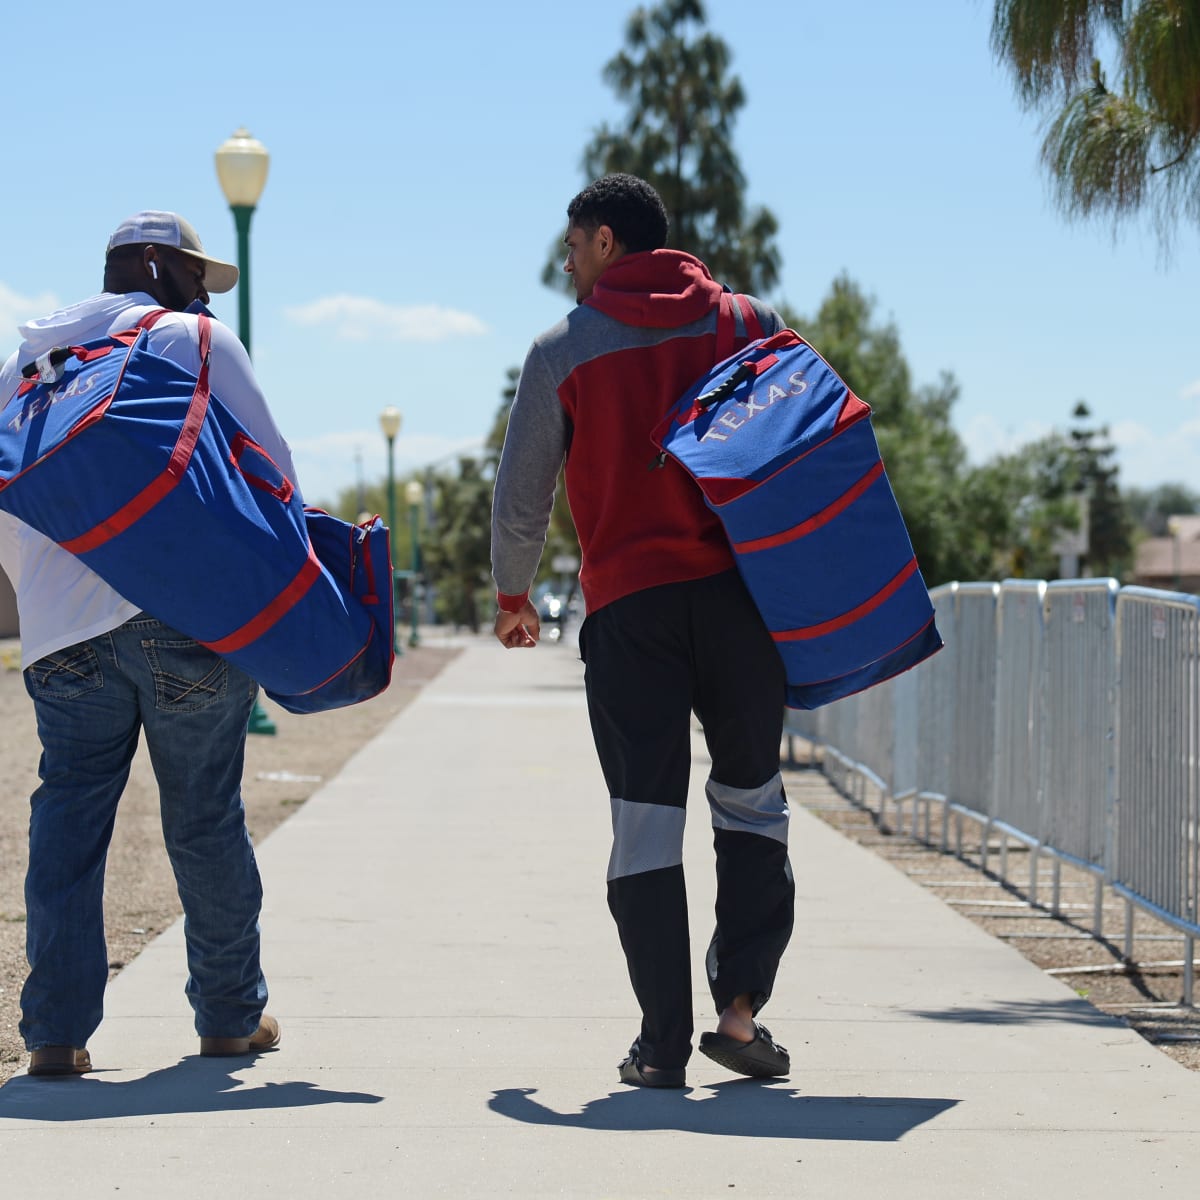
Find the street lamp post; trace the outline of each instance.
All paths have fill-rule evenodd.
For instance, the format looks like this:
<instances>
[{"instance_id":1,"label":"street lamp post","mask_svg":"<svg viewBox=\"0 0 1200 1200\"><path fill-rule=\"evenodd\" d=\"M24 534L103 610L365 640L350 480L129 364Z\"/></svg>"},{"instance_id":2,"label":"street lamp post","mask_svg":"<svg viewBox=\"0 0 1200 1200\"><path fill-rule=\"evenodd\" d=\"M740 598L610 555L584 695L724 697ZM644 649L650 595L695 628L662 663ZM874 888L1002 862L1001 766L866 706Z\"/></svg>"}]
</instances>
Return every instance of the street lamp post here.
<instances>
[{"instance_id":1,"label":"street lamp post","mask_svg":"<svg viewBox=\"0 0 1200 1200\"><path fill-rule=\"evenodd\" d=\"M402 422L402 413L393 406L388 406L380 413L379 422L387 444L387 483L389 550L394 572L395 566L395 544L396 510L394 459L394 443ZM393 640L395 653L402 654L402 648L396 635L394 612L393 607Z\"/></svg>"},{"instance_id":2,"label":"street lamp post","mask_svg":"<svg viewBox=\"0 0 1200 1200\"><path fill-rule=\"evenodd\" d=\"M421 567L421 560L419 540L419 510L425 493L420 480L412 479L406 486L405 494L409 509L410 523L412 575L410 590L411 627L408 643L411 648L419 645L417 596L416 590L417 582Z\"/></svg>"},{"instance_id":3,"label":"street lamp post","mask_svg":"<svg viewBox=\"0 0 1200 1200\"><path fill-rule=\"evenodd\" d=\"M250 345L249 231L252 216L265 186L269 165L269 156L264 146L241 126L216 150L215 159L219 183L233 214L237 235L239 325L239 336L249 355Z\"/></svg>"},{"instance_id":4,"label":"street lamp post","mask_svg":"<svg viewBox=\"0 0 1200 1200\"><path fill-rule=\"evenodd\" d=\"M216 169L220 185L233 214L237 235L239 337L249 355L250 347L249 231L251 218L265 185L269 164L269 156L264 146L242 126L215 151ZM249 729L251 733L276 734L276 727L267 716L256 697L250 716Z\"/></svg>"}]
</instances>

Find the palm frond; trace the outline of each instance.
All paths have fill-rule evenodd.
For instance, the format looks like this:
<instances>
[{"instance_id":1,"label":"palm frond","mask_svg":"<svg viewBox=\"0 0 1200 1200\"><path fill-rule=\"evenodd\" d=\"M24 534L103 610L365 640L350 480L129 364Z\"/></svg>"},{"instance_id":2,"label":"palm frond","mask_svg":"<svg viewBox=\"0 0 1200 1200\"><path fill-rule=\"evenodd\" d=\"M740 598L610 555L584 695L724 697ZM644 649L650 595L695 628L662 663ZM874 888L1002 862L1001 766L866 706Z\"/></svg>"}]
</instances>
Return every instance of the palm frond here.
<instances>
[{"instance_id":1,"label":"palm frond","mask_svg":"<svg viewBox=\"0 0 1200 1200\"><path fill-rule=\"evenodd\" d=\"M1143 0L1131 15L1124 47L1124 58L1131 91L1185 137L1200 131L1200 4L1193 0Z\"/></svg>"},{"instance_id":2,"label":"palm frond","mask_svg":"<svg viewBox=\"0 0 1200 1200\"><path fill-rule=\"evenodd\" d=\"M1049 129L1042 147L1042 159L1053 178L1058 206L1069 216L1111 215L1115 220L1141 207L1146 198L1151 153L1155 140L1156 129L1153 117L1128 97L1115 95L1098 83L1073 95Z\"/></svg>"},{"instance_id":3,"label":"palm frond","mask_svg":"<svg viewBox=\"0 0 1200 1200\"><path fill-rule=\"evenodd\" d=\"M990 41L993 54L1013 69L1020 98L1027 106L1035 105L1056 92L1069 92L1084 78L1095 55L1096 36L1105 26L1116 31L1121 28L1123 0L995 0Z\"/></svg>"}]
</instances>

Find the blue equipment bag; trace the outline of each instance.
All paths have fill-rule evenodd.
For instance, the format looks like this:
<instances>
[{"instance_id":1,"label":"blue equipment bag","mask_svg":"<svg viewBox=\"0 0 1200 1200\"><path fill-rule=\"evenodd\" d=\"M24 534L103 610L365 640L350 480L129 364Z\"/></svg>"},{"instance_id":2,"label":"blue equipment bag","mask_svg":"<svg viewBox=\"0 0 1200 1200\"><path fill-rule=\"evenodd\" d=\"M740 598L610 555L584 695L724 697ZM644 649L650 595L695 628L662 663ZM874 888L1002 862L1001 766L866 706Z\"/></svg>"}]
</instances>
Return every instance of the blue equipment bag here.
<instances>
[{"instance_id":1,"label":"blue equipment bag","mask_svg":"<svg viewBox=\"0 0 1200 1200\"><path fill-rule=\"evenodd\" d=\"M394 650L392 577L387 530L378 517L357 526L305 506L295 487L209 388L210 317L199 314L201 368L198 376L147 349L145 330L164 313L159 310L126 332L49 353L25 370L28 377L0 413L0 507L76 555L127 600L200 642L246 671L282 707L298 714L345 706L378 694L390 681Z\"/></svg>"},{"instance_id":2,"label":"blue equipment bag","mask_svg":"<svg viewBox=\"0 0 1200 1200\"><path fill-rule=\"evenodd\" d=\"M869 419L870 410L795 331L785 330L768 338L758 338L714 367L681 398L652 434L656 446L694 477L708 505L722 521L740 572L786 665L788 707L812 709L869 687L912 667L942 648L932 605L882 463ZM749 304L738 297L748 329L758 327ZM732 320L727 296L722 321Z\"/></svg>"}]
</instances>

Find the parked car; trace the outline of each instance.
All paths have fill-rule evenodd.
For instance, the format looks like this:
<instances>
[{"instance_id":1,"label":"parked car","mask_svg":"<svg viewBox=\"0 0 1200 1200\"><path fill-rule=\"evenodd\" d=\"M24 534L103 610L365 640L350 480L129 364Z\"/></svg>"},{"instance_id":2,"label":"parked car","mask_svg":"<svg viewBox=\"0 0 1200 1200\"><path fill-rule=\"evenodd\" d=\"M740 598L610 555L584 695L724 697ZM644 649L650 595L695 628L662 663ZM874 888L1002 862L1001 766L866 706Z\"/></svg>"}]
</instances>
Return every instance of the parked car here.
<instances>
[{"instance_id":1,"label":"parked car","mask_svg":"<svg viewBox=\"0 0 1200 1200\"><path fill-rule=\"evenodd\" d=\"M561 638L570 618L576 611L575 589L569 586L564 588L562 581L548 580L537 586L531 596L531 600L537 612L546 637L551 641L556 641Z\"/></svg>"}]
</instances>

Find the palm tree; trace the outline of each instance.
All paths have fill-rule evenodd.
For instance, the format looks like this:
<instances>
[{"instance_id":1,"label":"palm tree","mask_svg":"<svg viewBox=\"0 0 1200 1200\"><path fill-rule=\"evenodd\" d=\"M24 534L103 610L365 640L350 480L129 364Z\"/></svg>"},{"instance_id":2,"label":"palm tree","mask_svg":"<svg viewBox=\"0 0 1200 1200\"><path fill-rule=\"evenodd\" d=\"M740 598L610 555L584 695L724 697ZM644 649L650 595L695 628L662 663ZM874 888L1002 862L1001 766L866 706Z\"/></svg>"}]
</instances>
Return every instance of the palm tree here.
<instances>
[{"instance_id":1,"label":"palm tree","mask_svg":"<svg viewBox=\"0 0 1200 1200\"><path fill-rule=\"evenodd\" d=\"M1116 223L1149 208L1165 243L1179 216L1200 224L1200 2L1196 0L995 0L991 38L993 53L1013 71L1022 105L1048 113L1050 123L1040 152L1061 210L1069 217L1108 216ZM1098 43L1112 43L1120 86L1114 90L1096 52Z\"/></svg>"}]
</instances>

